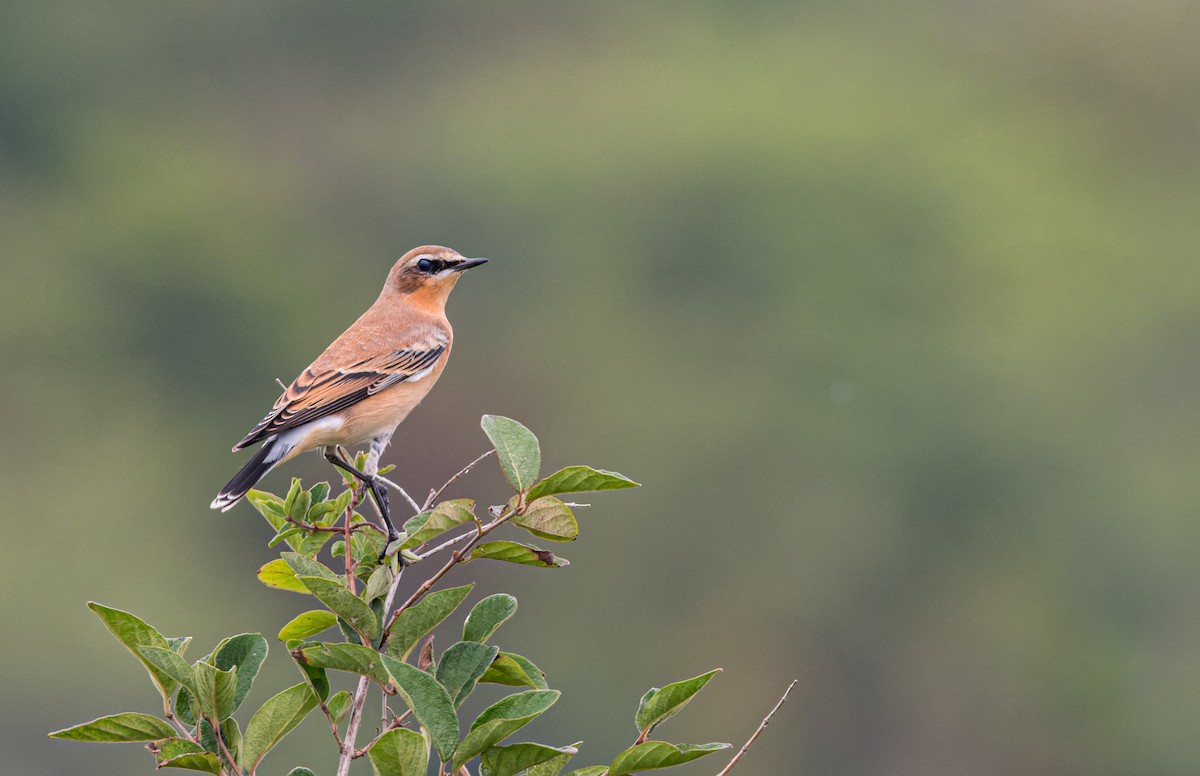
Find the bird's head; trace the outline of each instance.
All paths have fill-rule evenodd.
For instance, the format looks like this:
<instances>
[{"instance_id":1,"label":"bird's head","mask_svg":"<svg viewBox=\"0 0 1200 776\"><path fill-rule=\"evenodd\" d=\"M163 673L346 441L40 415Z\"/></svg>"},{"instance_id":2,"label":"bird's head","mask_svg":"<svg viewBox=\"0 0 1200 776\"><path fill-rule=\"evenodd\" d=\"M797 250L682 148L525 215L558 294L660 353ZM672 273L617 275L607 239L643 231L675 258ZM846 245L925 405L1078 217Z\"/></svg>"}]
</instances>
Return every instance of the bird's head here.
<instances>
[{"instance_id":1,"label":"bird's head","mask_svg":"<svg viewBox=\"0 0 1200 776\"><path fill-rule=\"evenodd\" d=\"M452 249L440 246L421 246L408 252L398 260L389 273L384 293L393 292L407 297L410 303L439 309L445 305L446 299L463 271L487 262L485 258L466 258Z\"/></svg>"}]
</instances>

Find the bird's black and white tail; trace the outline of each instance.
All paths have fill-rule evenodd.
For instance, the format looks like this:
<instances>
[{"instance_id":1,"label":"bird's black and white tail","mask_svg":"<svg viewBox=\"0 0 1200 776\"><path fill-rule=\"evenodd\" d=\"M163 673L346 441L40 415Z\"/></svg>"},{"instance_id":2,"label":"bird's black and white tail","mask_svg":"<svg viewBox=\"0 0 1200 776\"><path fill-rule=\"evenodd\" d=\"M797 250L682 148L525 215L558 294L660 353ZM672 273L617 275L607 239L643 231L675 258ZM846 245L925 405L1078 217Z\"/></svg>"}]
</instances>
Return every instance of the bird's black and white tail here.
<instances>
[{"instance_id":1,"label":"bird's black and white tail","mask_svg":"<svg viewBox=\"0 0 1200 776\"><path fill-rule=\"evenodd\" d=\"M271 436L254 455L221 490L215 499L210 504L211 508L226 511L234 505L292 449L293 445L283 441L277 436Z\"/></svg>"}]
</instances>

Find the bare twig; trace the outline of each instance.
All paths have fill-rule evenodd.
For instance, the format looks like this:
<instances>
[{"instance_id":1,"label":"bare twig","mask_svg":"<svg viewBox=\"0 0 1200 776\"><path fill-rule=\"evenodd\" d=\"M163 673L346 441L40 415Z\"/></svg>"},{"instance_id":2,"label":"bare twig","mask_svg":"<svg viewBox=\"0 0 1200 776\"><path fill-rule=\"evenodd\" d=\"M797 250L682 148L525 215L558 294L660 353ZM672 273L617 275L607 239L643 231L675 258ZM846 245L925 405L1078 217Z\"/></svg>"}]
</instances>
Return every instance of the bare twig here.
<instances>
[{"instance_id":1,"label":"bare twig","mask_svg":"<svg viewBox=\"0 0 1200 776\"><path fill-rule=\"evenodd\" d=\"M418 587L404 604L396 609L392 614L384 630L381 642L381 647L385 645L390 637L392 627L400 615L414 604L431 589L434 584L438 581L458 563L462 553L456 549L447 563L432 576ZM477 533L463 550L469 549L473 542L478 540L481 534Z\"/></svg>"},{"instance_id":2,"label":"bare twig","mask_svg":"<svg viewBox=\"0 0 1200 776\"><path fill-rule=\"evenodd\" d=\"M378 479L385 484L391 487L401 494L408 503L413 509L415 513L419 513L423 511L421 507L417 503L400 485L384 477L376 475Z\"/></svg>"},{"instance_id":3,"label":"bare twig","mask_svg":"<svg viewBox=\"0 0 1200 776\"><path fill-rule=\"evenodd\" d=\"M466 546L453 552L446 564L427 580L399 607L392 611L401 576L399 572L394 576L385 600L384 611L392 613L381 637L378 649L383 650L390 636L392 627L401 613L411 607L438 581L465 557L466 553L483 537L515 514L511 512L500 516L486 525L477 520L475 531L443 543L421 557L426 557L459 542L466 542ZM361 722L370 680L365 676L360 679L355 691L345 737L342 742L336 776L347 776L353 759L360 756L370 748L370 744L360 750L354 746ZM434 502L446 488L495 451L490 450L477 458L453 476L439 489L431 493L426 503L426 508ZM402 494L417 513L424 511L398 484L381 477L382 481ZM346 540L348 581L353 578L349 544L350 534L347 530ZM408 713L398 718L401 723Z\"/></svg>"},{"instance_id":4,"label":"bare twig","mask_svg":"<svg viewBox=\"0 0 1200 776\"><path fill-rule=\"evenodd\" d=\"M464 467L439 488L428 496L424 505L419 511L423 511L431 507L448 487L460 478L470 472L472 468L495 452L495 449L489 449Z\"/></svg>"},{"instance_id":5,"label":"bare twig","mask_svg":"<svg viewBox=\"0 0 1200 776\"><path fill-rule=\"evenodd\" d=\"M288 516L284 518L288 523L305 529L311 532L328 533L345 533L346 526L320 526L304 523ZM386 532L369 521L355 523L351 528L352 532L367 530L373 530L382 535L386 535Z\"/></svg>"},{"instance_id":6,"label":"bare twig","mask_svg":"<svg viewBox=\"0 0 1200 776\"><path fill-rule=\"evenodd\" d=\"M279 378L275 378L275 382L279 385L279 387L285 391L287 390L288 386L284 383Z\"/></svg>"},{"instance_id":7,"label":"bare twig","mask_svg":"<svg viewBox=\"0 0 1200 776\"><path fill-rule=\"evenodd\" d=\"M329 708L326 702L321 700L318 705L324 715L329 723L332 734L338 746L339 753L343 746L343 742L338 730L336 721L333 718Z\"/></svg>"},{"instance_id":8,"label":"bare twig","mask_svg":"<svg viewBox=\"0 0 1200 776\"><path fill-rule=\"evenodd\" d=\"M370 680L367 676L361 676L354 694L352 710L340 753L338 767L336 772L337 776L348 776L349 770L356 751L354 744L362 717L363 707L365 703Z\"/></svg>"},{"instance_id":9,"label":"bare twig","mask_svg":"<svg viewBox=\"0 0 1200 776\"><path fill-rule=\"evenodd\" d=\"M345 567L346 573L346 583L350 592L356 595L356 583L353 571L354 564L352 552L352 537L353 531L352 520L359 492L357 488L352 491L350 500L343 518Z\"/></svg>"},{"instance_id":10,"label":"bare twig","mask_svg":"<svg viewBox=\"0 0 1200 776\"><path fill-rule=\"evenodd\" d=\"M373 745L387 733L402 726L407 718L411 713L411 709L398 716L393 716L390 722L385 721L380 732L369 742L361 748L355 751L353 758L357 759L367 754Z\"/></svg>"},{"instance_id":11,"label":"bare twig","mask_svg":"<svg viewBox=\"0 0 1200 776\"><path fill-rule=\"evenodd\" d=\"M165 711L165 717L185 738L194 743L199 743L195 736L183 725L169 708Z\"/></svg>"},{"instance_id":12,"label":"bare twig","mask_svg":"<svg viewBox=\"0 0 1200 776\"><path fill-rule=\"evenodd\" d=\"M340 749L337 776L347 776L352 760L356 757L361 756L355 748L355 742L362 717L363 709L370 684L370 680L366 676L361 677L354 693L351 714L348 724L345 738L342 742ZM385 598L384 611L390 610L394 602L403 573L404 565L400 567L394 575Z\"/></svg>"},{"instance_id":13,"label":"bare twig","mask_svg":"<svg viewBox=\"0 0 1200 776\"><path fill-rule=\"evenodd\" d=\"M447 548L470 538L476 534L472 531L452 538L441 543L423 553L416 554L418 559L423 560Z\"/></svg>"},{"instance_id":14,"label":"bare twig","mask_svg":"<svg viewBox=\"0 0 1200 776\"><path fill-rule=\"evenodd\" d=\"M747 752L767 726L774 715L787 699L791 691L799 680L793 680L779 700L762 721L756 730L727 765L716 776L727 776L733 768Z\"/></svg>"},{"instance_id":15,"label":"bare twig","mask_svg":"<svg viewBox=\"0 0 1200 776\"><path fill-rule=\"evenodd\" d=\"M523 507L519 507L515 510L501 515L489 523L484 524L477 520L474 534L465 534L465 547L452 551L451 556L443 566L413 592L409 599L392 613L381 638L380 646L386 645L391 634L391 630L399 616L419 600L443 577L456 565L464 560L475 544L485 536L513 517L523 512ZM462 536L453 540L449 543L455 543L462 540Z\"/></svg>"}]
</instances>

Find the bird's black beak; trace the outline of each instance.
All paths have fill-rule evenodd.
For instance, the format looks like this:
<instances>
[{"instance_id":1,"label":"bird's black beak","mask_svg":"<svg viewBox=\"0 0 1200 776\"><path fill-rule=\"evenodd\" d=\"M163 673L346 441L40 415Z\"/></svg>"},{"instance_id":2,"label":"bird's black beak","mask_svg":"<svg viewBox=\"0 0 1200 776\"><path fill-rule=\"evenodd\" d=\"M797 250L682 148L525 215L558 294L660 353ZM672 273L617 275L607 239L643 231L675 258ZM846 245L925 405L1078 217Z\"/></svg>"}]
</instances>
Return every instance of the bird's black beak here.
<instances>
[{"instance_id":1,"label":"bird's black beak","mask_svg":"<svg viewBox=\"0 0 1200 776\"><path fill-rule=\"evenodd\" d=\"M454 272L461 272L474 267L487 263L489 260L486 258L473 258L469 259L464 259L453 267Z\"/></svg>"}]
</instances>

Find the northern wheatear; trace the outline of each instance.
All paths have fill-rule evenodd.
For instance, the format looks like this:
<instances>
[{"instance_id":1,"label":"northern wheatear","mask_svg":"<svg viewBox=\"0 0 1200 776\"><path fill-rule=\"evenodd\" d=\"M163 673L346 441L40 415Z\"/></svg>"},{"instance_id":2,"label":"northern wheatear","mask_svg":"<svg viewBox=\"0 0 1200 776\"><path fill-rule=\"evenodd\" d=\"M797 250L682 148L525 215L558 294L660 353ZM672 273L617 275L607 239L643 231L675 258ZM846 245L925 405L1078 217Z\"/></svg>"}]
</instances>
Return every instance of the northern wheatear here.
<instances>
[{"instance_id":1,"label":"northern wheatear","mask_svg":"<svg viewBox=\"0 0 1200 776\"><path fill-rule=\"evenodd\" d=\"M393 267L376 302L305 369L277 400L269 414L233 447L234 452L261 441L259 452L228 482L211 504L212 509L228 510L274 467L306 451L320 448L328 461L358 477L372 492L388 532L388 545L400 536L391 521L386 490L376 475L379 458L396 428L432 388L446 365L454 335L445 313L445 304L462 271L487 262L481 258L466 259L454 250L438 246L422 246L407 252ZM339 446L353 446L371 442L364 472L356 468L340 451Z\"/></svg>"}]
</instances>

